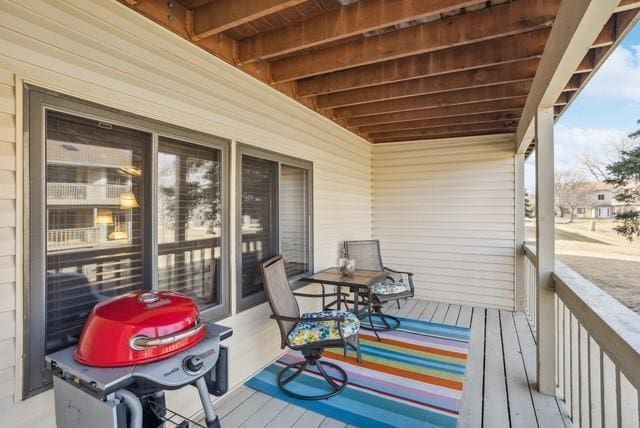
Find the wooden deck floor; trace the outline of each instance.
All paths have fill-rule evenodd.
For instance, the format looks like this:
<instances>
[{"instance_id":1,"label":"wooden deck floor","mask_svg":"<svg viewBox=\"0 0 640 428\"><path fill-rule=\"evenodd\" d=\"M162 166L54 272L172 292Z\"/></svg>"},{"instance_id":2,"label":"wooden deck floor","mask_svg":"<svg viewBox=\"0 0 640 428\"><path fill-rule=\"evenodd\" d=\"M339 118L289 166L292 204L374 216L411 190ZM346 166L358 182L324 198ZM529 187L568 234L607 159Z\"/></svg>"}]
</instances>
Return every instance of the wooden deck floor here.
<instances>
[{"instance_id":1,"label":"wooden deck floor","mask_svg":"<svg viewBox=\"0 0 640 428\"><path fill-rule=\"evenodd\" d=\"M393 305L386 312L404 317L434 322L468 327L472 329L468 364L459 427L488 427L493 428L512 427L525 428L532 427L555 428L571 425L555 398L538 393L535 389L535 340L523 313L431 302L414 299L403 304L399 310ZM216 406L223 427L347 427L343 423L274 398L241 385L226 397Z\"/></svg>"}]
</instances>

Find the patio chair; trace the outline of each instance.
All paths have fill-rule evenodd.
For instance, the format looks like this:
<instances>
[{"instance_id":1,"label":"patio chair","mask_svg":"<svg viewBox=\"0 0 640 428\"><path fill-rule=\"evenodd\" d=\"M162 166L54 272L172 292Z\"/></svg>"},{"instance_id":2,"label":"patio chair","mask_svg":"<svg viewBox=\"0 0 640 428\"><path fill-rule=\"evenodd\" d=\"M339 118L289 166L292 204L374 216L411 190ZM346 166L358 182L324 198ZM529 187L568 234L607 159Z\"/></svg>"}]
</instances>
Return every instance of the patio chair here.
<instances>
[{"instance_id":1,"label":"patio chair","mask_svg":"<svg viewBox=\"0 0 640 428\"><path fill-rule=\"evenodd\" d=\"M288 348L302 352L304 360L289 364L282 369L277 377L278 385L283 392L292 397L305 400L314 400L325 399L340 393L348 384L348 375L341 367L333 363L321 360L324 349L332 347L342 347L346 356L347 347L351 346L356 350L358 362L362 362L358 336L360 322L353 313L344 311L326 311L301 314L295 295L289 285L282 256L276 256L261 264L261 272L266 296L272 311L271 318L277 321L281 335L281 349ZM313 395L304 395L293 391L286 387L308 368L315 368L331 389L328 393ZM292 370L293 374L287 374Z\"/></svg>"},{"instance_id":2,"label":"patio chair","mask_svg":"<svg viewBox=\"0 0 640 428\"><path fill-rule=\"evenodd\" d=\"M381 255L379 240L360 240L356 241L344 241L347 257L355 260L356 269L384 271L389 275L383 280L370 287L368 299L368 310L369 326L361 327L373 331L380 341L378 331L394 330L400 326L400 320L383 312L382 307L385 303L395 301L399 309L401 299L407 299L414 296L414 288L413 273L394 270L384 266ZM372 318L374 314L379 317L384 327L376 327ZM404 281L404 274L407 278L407 282ZM389 321L393 321L393 326Z\"/></svg>"}]
</instances>

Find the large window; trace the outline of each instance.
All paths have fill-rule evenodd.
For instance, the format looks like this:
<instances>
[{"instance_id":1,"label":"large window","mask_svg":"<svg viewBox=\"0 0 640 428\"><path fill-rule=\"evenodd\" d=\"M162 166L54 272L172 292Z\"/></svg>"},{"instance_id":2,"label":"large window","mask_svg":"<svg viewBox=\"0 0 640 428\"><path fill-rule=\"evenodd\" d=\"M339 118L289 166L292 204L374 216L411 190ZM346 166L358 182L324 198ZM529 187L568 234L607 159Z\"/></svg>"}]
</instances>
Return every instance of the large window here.
<instances>
[{"instance_id":1,"label":"large window","mask_svg":"<svg viewBox=\"0 0 640 428\"><path fill-rule=\"evenodd\" d=\"M52 382L44 366L44 355L71 346L77 342L86 318L95 304L121 294L142 289L160 289L177 291L194 297L206 319L220 318L228 313L228 292L222 285L227 284L226 275L225 182L228 141L131 116L36 89L28 89L25 129L28 133L28 211L29 229L26 309L29 321L25 341L25 394L31 395L47 387Z\"/></svg>"},{"instance_id":2,"label":"large window","mask_svg":"<svg viewBox=\"0 0 640 428\"><path fill-rule=\"evenodd\" d=\"M312 243L311 239L312 223L311 209L312 199L312 163L241 145L238 149L237 199L238 225L237 235L238 287L237 297L240 311L265 301L265 297L259 269L260 263L278 254L283 254L288 277L293 280L312 271Z\"/></svg>"}]
</instances>

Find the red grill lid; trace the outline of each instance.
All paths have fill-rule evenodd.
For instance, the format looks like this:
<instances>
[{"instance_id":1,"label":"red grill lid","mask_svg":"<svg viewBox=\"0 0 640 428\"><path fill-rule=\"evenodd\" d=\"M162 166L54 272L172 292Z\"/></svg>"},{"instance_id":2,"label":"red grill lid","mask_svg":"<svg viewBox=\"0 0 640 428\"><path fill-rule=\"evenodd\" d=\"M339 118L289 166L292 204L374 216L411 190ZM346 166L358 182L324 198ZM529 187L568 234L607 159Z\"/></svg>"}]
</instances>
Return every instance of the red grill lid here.
<instances>
[{"instance_id":1,"label":"red grill lid","mask_svg":"<svg viewBox=\"0 0 640 428\"><path fill-rule=\"evenodd\" d=\"M96 305L86 323L74 354L77 361L83 364L100 367L118 367L153 362L176 354L200 342L206 335L206 329L199 317L199 311L194 301L187 296L172 292L152 292L130 293Z\"/></svg>"}]
</instances>

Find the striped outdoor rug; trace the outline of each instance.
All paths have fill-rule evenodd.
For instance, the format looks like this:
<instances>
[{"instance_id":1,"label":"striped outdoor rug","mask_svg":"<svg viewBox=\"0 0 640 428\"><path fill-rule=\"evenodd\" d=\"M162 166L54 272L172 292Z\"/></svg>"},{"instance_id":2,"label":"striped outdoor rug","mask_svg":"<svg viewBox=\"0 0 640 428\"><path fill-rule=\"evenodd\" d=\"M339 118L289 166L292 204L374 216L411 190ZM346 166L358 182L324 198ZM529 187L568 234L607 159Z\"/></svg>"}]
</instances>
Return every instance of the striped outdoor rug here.
<instances>
[{"instance_id":1,"label":"striped outdoor rug","mask_svg":"<svg viewBox=\"0 0 640 428\"><path fill-rule=\"evenodd\" d=\"M360 336L363 364L358 364L353 350L345 358L341 349L329 349L325 351L325 358L338 363L349 375L349 385L342 393L327 400L309 401L294 399L283 393L277 386L276 377L283 365L303 358L297 352L290 352L247 382L248 386L267 394L354 426L369 427L457 427L462 393L469 338L469 329L401 318L401 329L381 334L384 342L378 342L372 332L361 330ZM291 389L305 394L326 392L325 383L314 371L308 371L290 385Z\"/></svg>"}]
</instances>

